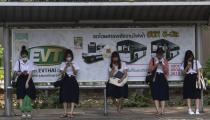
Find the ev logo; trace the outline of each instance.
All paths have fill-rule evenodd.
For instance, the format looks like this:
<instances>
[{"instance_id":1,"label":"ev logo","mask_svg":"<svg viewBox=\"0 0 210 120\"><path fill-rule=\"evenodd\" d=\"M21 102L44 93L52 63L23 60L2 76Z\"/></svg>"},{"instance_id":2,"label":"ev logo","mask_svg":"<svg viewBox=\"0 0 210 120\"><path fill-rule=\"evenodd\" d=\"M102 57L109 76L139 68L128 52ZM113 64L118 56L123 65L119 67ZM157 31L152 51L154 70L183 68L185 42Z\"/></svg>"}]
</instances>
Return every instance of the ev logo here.
<instances>
[{"instance_id":1,"label":"ev logo","mask_svg":"<svg viewBox=\"0 0 210 120\"><path fill-rule=\"evenodd\" d=\"M42 66L47 66L61 64L62 60L63 62L64 53L66 49L67 48L56 46L36 46L38 47L29 48L29 52L30 60L32 60L33 61L35 65Z\"/></svg>"}]
</instances>

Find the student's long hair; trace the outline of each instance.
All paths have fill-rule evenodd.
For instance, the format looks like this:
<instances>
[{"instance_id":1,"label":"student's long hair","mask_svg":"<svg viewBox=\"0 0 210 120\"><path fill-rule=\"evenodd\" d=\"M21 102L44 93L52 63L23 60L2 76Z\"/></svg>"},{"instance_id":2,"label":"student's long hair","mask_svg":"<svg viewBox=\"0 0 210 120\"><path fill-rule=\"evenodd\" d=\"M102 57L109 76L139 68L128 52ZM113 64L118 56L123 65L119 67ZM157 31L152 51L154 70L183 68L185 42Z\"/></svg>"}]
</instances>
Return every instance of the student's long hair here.
<instances>
[{"instance_id":1,"label":"student's long hair","mask_svg":"<svg viewBox=\"0 0 210 120\"><path fill-rule=\"evenodd\" d=\"M191 64L192 62L192 67L193 69L194 59L194 55L192 51L191 50L187 50L185 53L184 62L184 68L186 68L188 64L188 60L191 56L192 57Z\"/></svg>"},{"instance_id":2,"label":"student's long hair","mask_svg":"<svg viewBox=\"0 0 210 120\"><path fill-rule=\"evenodd\" d=\"M22 55L26 54L28 57L28 50L27 52L26 48L24 44L21 49L20 55L22 58Z\"/></svg>"},{"instance_id":3,"label":"student's long hair","mask_svg":"<svg viewBox=\"0 0 210 120\"><path fill-rule=\"evenodd\" d=\"M118 69L121 69L121 61L118 51L117 53L116 51L112 53L111 58L110 68L112 68L113 61L114 57L117 57L118 59Z\"/></svg>"},{"instance_id":4,"label":"student's long hair","mask_svg":"<svg viewBox=\"0 0 210 120\"><path fill-rule=\"evenodd\" d=\"M162 47L158 47L156 51L156 54L163 54L164 52L163 48Z\"/></svg>"},{"instance_id":5,"label":"student's long hair","mask_svg":"<svg viewBox=\"0 0 210 120\"><path fill-rule=\"evenodd\" d=\"M63 57L64 61L66 61L67 55L70 54L72 58L72 62L74 58L74 56L72 50L68 49L65 51L64 58Z\"/></svg>"}]
</instances>

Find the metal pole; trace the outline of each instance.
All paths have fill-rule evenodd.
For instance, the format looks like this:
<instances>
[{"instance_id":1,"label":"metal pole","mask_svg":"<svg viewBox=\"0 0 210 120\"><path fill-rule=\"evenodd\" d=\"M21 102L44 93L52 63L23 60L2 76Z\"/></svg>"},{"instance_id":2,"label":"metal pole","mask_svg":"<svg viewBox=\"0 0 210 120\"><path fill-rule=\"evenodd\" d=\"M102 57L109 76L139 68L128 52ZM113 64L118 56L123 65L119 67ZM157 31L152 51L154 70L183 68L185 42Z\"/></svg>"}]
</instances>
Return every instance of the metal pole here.
<instances>
[{"instance_id":1,"label":"metal pole","mask_svg":"<svg viewBox=\"0 0 210 120\"><path fill-rule=\"evenodd\" d=\"M198 60L202 63L202 55L203 57L202 52L202 41L201 30L201 26L198 22L196 25L196 30L195 28L196 34L196 56ZM203 112L203 91L202 89L201 94L200 104L199 108L200 112Z\"/></svg>"},{"instance_id":2,"label":"metal pole","mask_svg":"<svg viewBox=\"0 0 210 120\"><path fill-rule=\"evenodd\" d=\"M104 88L104 116L107 116L107 101L106 92L106 88Z\"/></svg>"},{"instance_id":3,"label":"metal pole","mask_svg":"<svg viewBox=\"0 0 210 120\"><path fill-rule=\"evenodd\" d=\"M3 25L3 38L4 54L4 93L5 109L5 113L3 113L7 116L11 116L12 114L12 98L11 91L8 91L10 90L6 88L9 86L10 86L10 79L11 75L9 74L11 74L10 69L10 51L9 42L10 44L9 37L9 30L7 26L5 25Z\"/></svg>"},{"instance_id":4,"label":"metal pole","mask_svg":"<svg viewBox=\"0 0 210 120\"><path fill-rule=\"evenodd\" d=\"M203 104L204 100L203 101L204 97L203 94L203 90L201 90L201 97L200 104L199 108L200 112L204 112L203 108Z\"/></svg>"}]
</instances>

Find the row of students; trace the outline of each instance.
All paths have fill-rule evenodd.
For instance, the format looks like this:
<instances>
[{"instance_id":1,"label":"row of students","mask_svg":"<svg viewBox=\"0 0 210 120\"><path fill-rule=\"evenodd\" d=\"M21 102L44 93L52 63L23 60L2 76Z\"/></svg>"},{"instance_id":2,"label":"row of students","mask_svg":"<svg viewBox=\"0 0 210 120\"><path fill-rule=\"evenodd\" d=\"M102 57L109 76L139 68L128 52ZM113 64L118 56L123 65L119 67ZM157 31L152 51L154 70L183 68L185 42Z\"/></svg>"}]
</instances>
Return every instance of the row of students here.
<instances>
[{"instance_id":1,"label":"row of students","mask_svg":"<svg viewBox=\"0 0 210 120\"><path fill-rule=\"evenodd\" d=\"M60 87L59 98L60 103L62 103L64 108L64 113L60 116L61 118L68 117L73 117L74 108L75 104L79 104L79 86L76 77L80 68L74 59L73 52L69 49L65 51L64 62L61 63L60 68L63 77L62 78L63 83ZM152 58L149 62L149 67L148 71L150 72L156 69L156 73L153 80L152 84L150 85L152 97L153 98L157 113L157 115L164 115L165 101L169 100L169 88L167 78L169 70L168 61L164 58L163 54L164 52L162 48L158 48L156 52L156 57ZM198 89L196 89L196 81L198 80L197 84L200 84L200 76L200 72L201 66L199 61L195 60L194 56L191 50L187 50L185 56L184 61L180 69L181 69L184 76L183 94L183 98L187 99L188 109L188 113L192 115L193 114L199 114L199 100L201 97L200 93L202 92ZM36 97L36 93L35 86L32 79L32 72L34 68L33 62L28 59L28 52L24 46L21 51L21 58L16 63L14 69L19 75L17 83L17 89L16 91L17 95L17 99L19 99L20 107L22 106L22 101L27 94L33 101ZM117 108L117 113L120 114L122 107L123 99L128 97L128 83L121 87L116 86L107 82L107 97L111 97L113 103ZM109 76L113 77L114 72L117 70L124 73L123 77L117 82L122 82L127 76L127 68L126 63L122 62L118 53L114 51L111 56L111 60L108 71L109 71ZM191 108L191 99L196 99L196 113L193 112ZM22 117L31 117L30 112L25 114L23 110ZM67 110L68 102L71 106L70 112L68 114ZM161 110L158 109L161 104Z\"/></svg>"},{"instance_id":2,"label":"row of students","mask_svg":"<svg viewBox=\"0 0 210 120\"><path fill-rule=\"evenodd\" d=\"M199 61L195 59L193 52L191 50L187 50L185 53L184 61L181 66L180 68L184 76L183 93L183 99L187 99L188 110L188 114L192 115L194 114L199 115L199 99L201 99L201 90L196 88L196 83L199 87L201 85L200 81L201 69L202 67ZM163 59L163 54L164 52L162 48L158 48L156 52L156 57L151 59L149 63L149 67L148 71L150 72L156 69L156 73L153 80L152 84L150 85L152 97L156 108L157 113L155 114L160 115L164 115L165 103L165 101L169 100L169 87L167 79L168 73L169 71L168 62L164 57ZM191 108L191 99L195 99L196 108L194 113L192 109ZM161 110L159 110L159 107L161 103ZM154 61L154 66L153 63L153 59Z\"/></svg>"}]
</instances>

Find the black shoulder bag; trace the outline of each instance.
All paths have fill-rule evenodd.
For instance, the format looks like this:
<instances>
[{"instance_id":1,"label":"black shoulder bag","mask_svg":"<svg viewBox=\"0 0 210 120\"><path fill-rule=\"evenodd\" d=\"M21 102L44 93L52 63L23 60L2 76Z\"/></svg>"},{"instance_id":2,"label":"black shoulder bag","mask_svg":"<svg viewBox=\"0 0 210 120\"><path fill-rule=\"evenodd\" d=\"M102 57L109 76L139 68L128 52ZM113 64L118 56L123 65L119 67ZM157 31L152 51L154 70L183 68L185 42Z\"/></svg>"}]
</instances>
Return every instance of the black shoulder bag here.
<instances>
[{"instance_id":1,"label":"black shoulder bag","mask_svg":"<svg viewBox=\"0 0 210 120\"><path fill-rule=\"evenodd\" d=\"M156 68L151 72L147 72L147 75L145 81L147 84L151 85L151 84L153 81L154 75L155 77L156 69L158 68ZM154 65L154 57L153 59L153 67Z\"/></svg>"},{"instance_id":2,"label":"black shoulder bag","mask_svg":"<svg viewBox=\"0 0 210 120\"><path fill-rule=\"evenodd\" d=\"M200 85L199 87L197 81L198 83L198 79L197 77L196 84L196 88L202 90L206 90L206 84L202 73L201 71L199 78L200 76ZM196 70L198 71L197 59L196 62Z\"/></svg>"},{"instance_id":3,"label":"black shoulder bag","mask_svg":"<svg viewBox=\"0 0 210 120\"><path fill-rule=\"evenodd\" d=\"M64 78L66 74L66 72L63 76L63 74L60 74L57 80L58 81L56 81L53 83L54 87L61 87L63 84Z\"/></svg>"},{"instance_id":4,"label":"black shoulder bag","mask_svg":"<svg viewBox=\"0 0 210 120\"><path fill-rule=\"evenodd\" d=\"M12 78L12 83L11 83L13 88L16 88L17 86L17 80L19 76L16 71L15 73L14 71ZM20 60L18 60L19 66L19 71L17 72L20 72L21 71L20 66Z\"/></svg>"}]
</instances>

